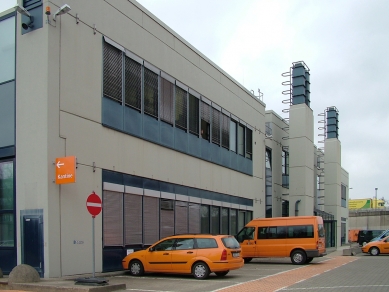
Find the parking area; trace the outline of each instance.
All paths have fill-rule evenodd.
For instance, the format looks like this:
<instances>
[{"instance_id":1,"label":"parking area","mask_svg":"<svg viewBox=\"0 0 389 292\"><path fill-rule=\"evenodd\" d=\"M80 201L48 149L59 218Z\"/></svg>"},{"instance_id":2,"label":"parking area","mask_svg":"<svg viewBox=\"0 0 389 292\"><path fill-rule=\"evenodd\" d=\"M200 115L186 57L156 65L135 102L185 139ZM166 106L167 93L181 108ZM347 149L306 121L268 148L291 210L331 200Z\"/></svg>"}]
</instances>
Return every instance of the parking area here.
<instances>
[{"instance_id":1,"label":"parking area","mask_svg":"<svg viewBox=\"0 0 389 292\"><path fill-rule=\"evenodd\" d=\"M189 276L154 274L149 274L142 277L132 277L126 274L110 277L110 283L120 282L126 284L126 290L120 291L150 292L159 291L163 292L172 291L220 291L224 292L255 291L351 291L389 291L389 273L387 267L389 256L381 255L377 257L361 254L354 256L332 255L316 259L311 264L299 266L292 265L289 258L277 259L255 259L238 270L232 271L224 277L220 278L212 274L207 280L197 280Z\"/></svg>"}]
</instances>

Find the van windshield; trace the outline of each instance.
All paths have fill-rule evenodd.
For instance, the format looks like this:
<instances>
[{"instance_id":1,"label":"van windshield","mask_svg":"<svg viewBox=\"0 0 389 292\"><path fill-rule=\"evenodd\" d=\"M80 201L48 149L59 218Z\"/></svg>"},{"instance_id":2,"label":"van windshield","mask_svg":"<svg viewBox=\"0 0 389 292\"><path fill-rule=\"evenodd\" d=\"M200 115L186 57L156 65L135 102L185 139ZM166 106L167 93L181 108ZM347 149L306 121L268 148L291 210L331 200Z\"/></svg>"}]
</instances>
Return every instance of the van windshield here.
<instances>
[{"instance_id":1,"label":"van windshield","mask_svg":"<svg viewBox=\"0 0 389 292\"><path fill-rule=\"evenodd\" d=\"M252 239L254 239L254 235L255 227L244 227L235 237L239 243L241 243L245 240Z\"/></svg>"}]
</instances>

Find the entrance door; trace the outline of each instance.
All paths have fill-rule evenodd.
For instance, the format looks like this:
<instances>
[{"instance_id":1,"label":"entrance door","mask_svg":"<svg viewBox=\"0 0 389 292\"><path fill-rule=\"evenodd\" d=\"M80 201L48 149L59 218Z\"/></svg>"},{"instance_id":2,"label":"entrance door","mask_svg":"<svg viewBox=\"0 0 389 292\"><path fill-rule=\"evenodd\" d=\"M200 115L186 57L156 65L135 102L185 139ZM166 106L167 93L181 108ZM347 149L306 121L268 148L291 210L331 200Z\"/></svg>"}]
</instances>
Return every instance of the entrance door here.
<instances>
[{"instance_id":1,"label":"entrance door","mask_svg":"<svg viewBox=\"0 0 389 292\"><path fill-rule=\"evenodd\" d=\"M31 266L37 270L42 278L44 273L43 248L43 215L23 215L23 237L22 241L23 257L23 263Z\"/></svg>"}]
</instances>

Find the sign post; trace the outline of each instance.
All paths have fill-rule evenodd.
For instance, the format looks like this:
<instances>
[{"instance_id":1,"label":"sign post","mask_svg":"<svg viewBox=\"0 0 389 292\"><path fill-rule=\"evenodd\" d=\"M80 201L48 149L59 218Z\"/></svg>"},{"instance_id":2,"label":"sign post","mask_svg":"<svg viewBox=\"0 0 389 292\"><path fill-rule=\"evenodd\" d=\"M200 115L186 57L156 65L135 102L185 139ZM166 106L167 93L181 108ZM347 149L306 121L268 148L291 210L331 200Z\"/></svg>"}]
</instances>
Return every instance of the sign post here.
<instances>
[{"instance_id":1,"label":"sign post","mask_svg":"<svg viewBox=\"0 0 389 292\"><path fill-rule=\"evenodd\" d=\"M95 231L94 221L95 217L101 212L102 208L102 202L99 196L93 191L88 197L86 201L86 206L88 211L92 216L92 241L93 249L92 247L93 253L93 277L91 278L77 278L75 284L86 285L107 285L108 281L104 279L99 279L95 278L95 234L94 229Z\"/></svg>"},{"instance_id":2,"label":"sign post","mask_svg":"<svg viewBox=\"0 0 389 292\"><path fill-rule=\"evenodd\" d=\"M95 278L95 233L94 235L95 227L94 222L95 216L96 216L101 212L102 206L102 202L99 196L93 191L88 197L86 203L86 205L87 209L92 216L92 241L93 249L92 247L93 253L93 278Z\"/></svg>"}]
</instances>

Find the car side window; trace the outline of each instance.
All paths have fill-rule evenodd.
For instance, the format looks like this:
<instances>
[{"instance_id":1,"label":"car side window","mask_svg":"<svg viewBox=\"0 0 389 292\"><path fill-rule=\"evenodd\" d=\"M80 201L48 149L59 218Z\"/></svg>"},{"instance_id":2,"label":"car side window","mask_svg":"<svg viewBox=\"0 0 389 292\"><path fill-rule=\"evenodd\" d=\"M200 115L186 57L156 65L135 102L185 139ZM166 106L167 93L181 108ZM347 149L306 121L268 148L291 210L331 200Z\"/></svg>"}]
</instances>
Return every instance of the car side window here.
<instances>
[{"instance_id":1,"label":"car side window","mask_svg":"<svg viewBox=\"0 0 389 292\"><path fill-rule=\"evenodd\" d=\"M160 251L171 250L173 249L173 244L174 246L175 239L168 239L161 242L154 246L154 250L156 251Z\"/></svg>"},{"instance_id":2,"label":"car side window","mask_svg":"<svg viewBox=\"0 0 389 292\"><path fill-rule=\"evenodd\" d=\"M218 246L216 240L212 238L197 238L196 240L197 244L197 248L201 249L202 248L217 248Z\"/></svg>"},{"instance_id":3,"label":"car side window","mask_svg":"<svg viewBox=\"0 0 389 292\"><path fill-rule=\"evenodd\" d=\"M192 238L185 238L181 239L177 239L175 245L175 249L178 250L182 250L193 249L194 245L194 239Z\"/></svg>"}]
</instances>

